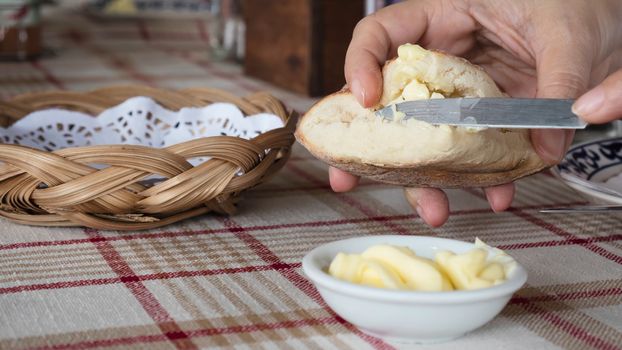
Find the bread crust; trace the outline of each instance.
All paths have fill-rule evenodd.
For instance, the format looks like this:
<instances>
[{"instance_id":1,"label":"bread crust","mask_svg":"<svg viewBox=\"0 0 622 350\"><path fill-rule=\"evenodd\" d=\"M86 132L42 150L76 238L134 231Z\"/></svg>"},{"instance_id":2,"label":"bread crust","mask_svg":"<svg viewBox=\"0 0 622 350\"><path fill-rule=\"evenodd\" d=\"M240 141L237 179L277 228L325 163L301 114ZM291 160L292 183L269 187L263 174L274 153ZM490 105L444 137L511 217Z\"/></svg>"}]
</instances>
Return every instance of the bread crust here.
<instances>
[{"instance_id":1,"label":"bread crust","mask_svg":"<svg viewBox=\"0 0 622 350\"><path fill-rule=\"evenodd\" d=\"M343 89L324 98L318 102L300 119L295 135L297 139L311 154L330 165L350 173L385 183L413 187L463 188L468 187L487 187L508 183L543 170L547 167L530 145L522 146L530 148L522 150L525 155L518 163L512 162L497 161L486 164L474 164L439 159L432 162L421 162L413 164L387 165L366 163L362 161L336 157L322 150L307 138L300 126L317 112L320 108L345 97L355 99L347 89ZM477 95L497 95L502 94L482 69L463 59L435 52L437 63L452 65L457 72L463 79L457 88L464 89L468 88L478 90ZM391 61L382 69L385 77L389 74ZM481 83L479 87L466 86L478 81ZM459 68L454 67L458 63L463 66Z\"/></svg>"}]
</instances>

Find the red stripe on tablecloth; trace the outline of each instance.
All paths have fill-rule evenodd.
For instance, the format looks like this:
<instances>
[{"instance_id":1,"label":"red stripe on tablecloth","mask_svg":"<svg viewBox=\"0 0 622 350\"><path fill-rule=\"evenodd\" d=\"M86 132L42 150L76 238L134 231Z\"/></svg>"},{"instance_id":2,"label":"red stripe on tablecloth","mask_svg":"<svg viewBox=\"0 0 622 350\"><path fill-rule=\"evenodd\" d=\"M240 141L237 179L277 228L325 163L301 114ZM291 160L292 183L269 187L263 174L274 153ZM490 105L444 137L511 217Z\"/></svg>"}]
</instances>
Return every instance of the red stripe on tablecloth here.
<instances>
[{"instance_id":1,"label":"red stripe on tablecloth","mask_svg":"<svg viewBox=\"0 0 622 350\"><path fill-rule=\"evenodd\" d=\"M215 328L206 328L186 331L189 338L212 336L228 334L235 334L248 333L266 330L272 330L321 325L330 325L343 322L340 318L334 316L332 317L303 319L301 320L292 320L273 323L244 325ZM142 336L127 337L87 341L69 344L61 344L32 348L30 349L45 350L60 350L81 349L99 347L107 347L125 345L129 345L139 343L148 343L167 340L166 335L146 335Z\"/></svg>"},{"instance_id":2,"label":"red stripe on tablecloth","mask_svg":"<svg viewBox=\"0 0 622 350\"><path fill-rule=\"evenodd\" d=\"M602 236L586 238L579 238L560 240L539 242L517 243L514 244L500 245L496 247L503 250L512 250L529 248L544 247L560 246L567 245L583 245L592 243L603 242L611 242L619 240L622 240L622 234L615 234L608 236Z\"/></svg>"},{"instance_id":3,"label":"red stripe on tablecloth","mask_svg":"<svg viewBox=\"0 0 622 350\"><path fill-rule=\"evenodd\" d=\"M132 31L123 27L119 28L115 27L110 27L106 28L99 25L103 20L94 16L87 15L85 18L97 24L97 30L90 33L92 35L96 37L102 37L106 39L117 38L121 38L126 39L136 37L144 40L143 34L139 29L139 32ZM161 39L180 40L197 40L198 37L195 32L187 31L178 31L162 30L161 28L157 28L157 35L153 35L153 39L163 40ZM138 19L139 26L144 26L146 31L145 21ZM149 39L151 39L150 33L147 33Z\"/></svg>"},{"instance_id":4,"label":"red stripe on tablecloth","mask_svg":"<svg viewBox=\"0 0 622 350\"><path fill-rule=\"evenodd\" d=\"M350 196L344 195L342 194L337 196L341 201L355 208L365 215L369 218L374 218L374 212L364 205ZM395 233L402 235L409 235L412 233L401 225L395 224L391 221L385 220L373 220L371 221L381 222L386 227ZM413 215L413 219L419 219L418 216Z\"/></svg>"},{"instance_id":5,"label":"red stripe on tablecloth","mask_svg":"<svg viewBox=\"0 0 622 350\"><path fill-rule=\"evenodd\" d=\"M511 304L524 304L544 302L555 301L565 301L579 299L585 299L609 296L613 296L622 295L622 288L609 288L597 290L575 292L569 293L564 293L552 295L546 295L526 297L514 296L510 301Z\"/></svg>"},{"instance_id":6,"label":"red stripe on tablecloth","mask_svg":"<svg viewBox=\"0 0 622 350\"><path fill-rule=\"evenodd\" d=\"M199 35L199 36L203 42L209 42L209 33L206 27L206 25L205 20L199 19L197 19L196 24Z\"/></svg>"},{"instance_id":7,"label":"red stripe on tablecloth","mask_svg":"<svg viewBox=\"0 0 622 350\"><path fill-rule=\"evenodd\" d=\"M255 226L244 227L244 231L264 231L291 228L314 227L325 227L352 224L364 223L372 221L380 222L387 221L398 221L417 217L413 214L402 214L404 215L382 216L376 216L370 217L307 222L286 224ZM111 241L145 239L152 239L187 236L226 233L232 230L226 228L224 229L192 230L184 231L167 231L156 233L150 233L116 236L105 238L106 240ZM0 250L8 250L34 247L57 246L90 243L91 239L67 239L69 240L23 242L0 245ZM550 241L527 243L519 243L499 247L506 247L503 249L519 249L537 247L544 247L552 245L568 245L581 243L582 239L578 238L574 244L575 240L557 241ZM489 213L490 209L475 209L473 210L464 210L452 212L452 215L463 215ZM588 240L598 242L613 241L621 239L619 234L611 236L606 236L590 238ZM541 209L550 207L550 204L545 206L534 206L522 207L525 209ZM583 202L569 203L569 205L579 204ZM510 211L515 210L519 209L510 209Z\"/></svg>"},{"instance_id":8,"label":"red stripe on tablecloth","mask_svg":"<svg viewBox=\"0 0 622 350\"><path fill-rule=\"evenodd\" d=\"M105 82L114 82L119 80L119 77L114 75L93 75L89 76L75 76L63 77L64 84L72 83ZM199 79L204 79L208 77L207 72L204 76L193 74L164 74L154 77L150 77L151 80L156 81L178 80ZM0 84L14 84L18 83L31 84L35 84L43 81L47 81L47 79L40 79L29 77L22 79L14 79L12 78L8 81L4 81L0 80ZM81 67L74 67L77 69L81 69Z\"/></svg>"},{"instance_id":9,"label":"red stripe on tablecloth","mask_svg":"<svg viewBox=\"0 0 622 350\"><path fill-rule=\"evenodd\" d=\"M239 75L225 72L213 68L209 61L195 58L186 51L181 51L157 45L151 44L151 47L159 50L164 53L178 57L205 70L211 75L228 80L232 82L241 88L247 90L247 92L255 92L264 89L264 88L252 83L248 80Z\"/></svg>"},{"instance_id":10,"label":"red stripe on tablecloth","mask_svg":"<svg viewBox=\"0 0 622 350\"><path fill-rule=\"evenodd\" d=\"M141 39L146 40L144 41L149 41L151 37L146 24L143 20L138 20L137 23L138 29Z\"/></svg>"},{"instance_id":11,"label":"red stripe on tablecloth","mask_svg":"<svg viewBox=\"0 0 622 350\"><path fill-rule=\"evenodd\" d=\"M594 347L605 350L619 349L617 347L595 336L590 335L587 331L569 321L563 319L554 313L538 306L532 302L528 302L521 305L524 309L540 316L554 326L564 331L570 335ZM511 212L521 218L527 221L546 229L550 232L569 240L575 239L579 238L551 224L519 210L512 208ZM485 199L485 195L472 189L463 189L467 192L475 196ZM592 244L581 244L581 246L588 247Z\"/></svg>"},{"instance_id":12,"label":"red stripe on tablecloth","mask_svg":"<svg viewBox=\"0 0 622 350\"><path fill-rule=\"evenodd\" d=\"M193 277L243 273L263 271L297 269L301 267L301 263L278 263L276 264L231 268L200 270L153 273L151 274L136 275L136 279L126 279L124 280L139 281L164 280L169 279ZM121 283L124 281L119 277L110 278L88 279L83 280L36 284L0 288L0 295L31 291L60 289L96 285L103 285ZM590 298L602 296L622 294L622 289L616 288L609 288L586 292L581 292L555 295L550 297L551 301L576 299L580 295L585 298ZM538 296L527 298L518 296L515 302L520 304L525 300L532 300L535 302L544 301Z\"/></svg>"},{"instance_id":13,"label":"red stripe on tablecloth","mask_svg":"<svg viewBox=\"0 0 622 350\"><path fill-rule=\"evenodd\" d=\"M513 211L514 214L555 234L568 240L581 240L580 238L561 228L551 223L545 221L534 216L519 210L515 210L517 211ZM578 243L578 245L582 246L591 251L613 262L620 264L622 264L622 256L616 254L596 245L589 242L584 243Z\"/></svg>"},{"instance_id":14,"label":"red stripe on tablecloth","mask_svg":"<svg viewBox=\"0 0 622 350\"><path fill-rule=\"evenodd\" d=\"M112 278L87 279L83 280L49 283L26 285L0 288L0 295L31 291L53 289L59 289L76 287L94 285L100 285L120 283L127 281L135 282L140 281L160 280L201 276L208 276L226 274L232 274L272 270L293 269L300 268L301 263L289 263L280 262L280 263L256 266L247 266L235 268L208 269L202 270L166 272L138 275L132 277L122 278L118 277Z\"/></svg>"},{"instance_id":15,"label":"red stripe on tablecloth","mask_svg":"<svg viewBox=\"0 0 622 350\"><path fill-rule=\"evenodd\" d=\"M193 42L202 43L200 33L188 32L179 32L155 30L156 31L150 31L150 42L176 42L183 41L185 45ZM128 30L107 30L103 31L100 31L88 33L91 38L110 40L121 39L124 41L132 40L145 41L140 32Z\"/></svg>"},{"instance_id":16,"label":"red stripe on tablecloth","mask_svg":"<svg viewBox=\"0 0 622 350\"><path fill-rule=\"evenodd\" d=\"M322 307L329 313L335 317L342 325L377 349L393 349L393 347L385 342L381 339L370 336L362 332L349 323L337 316L325 303L313 285L305 278L293 269L286 269L278 271L295 286ZM230 228L234 234L258 255L261 259L270 264L275 263L283 263L281 259L264 244L245 230L230 218L222 220L226 228Z\"/></svg>"},{"instance_id":17,"label":"red stripe on tablecloth","mask_svg":"<svg viewBox=\"0 0 622 350\"><path fill-rule=\"evenodd\" d=\"M52 72L42 65L41 65L39 61L32 61L31 64L35 69L42 73L46 81L54 86L58 89L64 90L65 88L64 84L57 78L55 76Z\"/></svg>"},{"instance_id":18,"label":"red stripe on tablecloth","mask_svg":"<svg viewBox=\"0 0 622 350\"><path fill-rule=\"evenodd\" d=\"M4 294L8 294L31 291L54 289L60 289L96 285L104 285L117 283L121 282L120 278L109 278L91 279L72 281L67 281L50 283L23 285L11 287L6 287L0 288L0 295Z\"/></svg>"},{"instance_id":19,"label":"red stripe on tablecloth","mask_svg":"<svg viewBox=\"0 0 622 350\"><path fill-rule=\"evenodd\" d=\"M93 37L107 39L107 40L114 39L122 39L126 40L131 39L143 40L141 33L133 30L129 27L112 27L104 28L100 26L96 30L89 32L89 35ZM150 39L157 40L186 41L198 41L200 37L197 32L181 28L181 32L179 27L174 29L168 28L157 28L157 26L155 31L156 35L149 35ZM93 22L100 23L103 21L102 20L89 15L87 18Z\"/></svg>"},{"instance_id":20,"label":"red stripe on tablecloth","mask_svg":"<svg viewBox=\"0 0 622 350\"><path fill-rule=\"evenodd\" d=\"M88 40L90 36L87 35L87 34L75 29L65 31L64 35L67 39L78 45L82 45Z\"/></svg>"},{"instance_id":21,"label":"red stripe on tablecloth","mask_svg":"<svg viewBox=\"0 0 622 350\"><path fill-rule=\"evenodd\" d=\"M268 330L308 326L333 324L342 322L339 318L334 316L325 318L287 321L275 323L263 324L255 324L244 326L237 326L218 328L209 328L187 331L188 337L192 338L196 337L229 334L245 333L263 330ZM164 341L168 339L164 334L157 335L149 335L98 340L81 342L70 344L60 344L35 348L32 349L49 350L59 350L80 349L98 347L105 347ZM562 294L557 296L538 296L530 298L515 297L509 302L515 304L520 304L529 303L533 300L540 301L556 300L581 299L613 295L618 295L622 293L621 288L611 288L603 290Z\"/></svg>"},{"instance_id":22,"label":"red stripe on tablecloth","mask_svg":"<svg viewBox=\"0 0 622 350\"><path fill-rule=\"evenodd\" d=\"M545 298L535 297L533 302L529 299L521 298L510 300L515 304L520 304L526 310L540 316L554 326L564 331L579 340L596 348L604 350L615 350L620 348L596 336L590 335L589 332L578 325L573 324L571 321L565 320L553 312L538 306L537 302L547 301ZM576 294L583 294L581 298L596 297L611 295L619 295L621 291L616 291L607 293L592 291L593 292L573 293L569 293L565 295L558 295L550 301L562 301L566 300L577 299Z\"/></svg>"},{"instance_id":23,"label":"red stripe on tablecloth","mask_svg":"<svg viewBox=\"0 0 622 350\"><path fill-rule=\"evenodd\" d=\"M342 193L335 195L339 200L358 210L369 218L374 218L374 212L369 208L352 197ZM316 185L322 185L326 182L318 179L314 176L296 165L292 163L287 163L286 165L288 169L302 177L308 181ZM408 235L411 233L406 229L401 226L402 225L397 225L389 221L381 221L384 225L386 227L395 233L402 235Z\"/></svg>"},{"instance_id":24,"label":"red stripe on tablecloth","mask_svg":"<svg viewBox=\"0 0 622 350\"><path fill-rule=\"evenodd\" d=\"M114 54L95 46L88 45L88 40L89 38L88 33L81 33L77 28L68 29L66 36L76 44L89 51L93 52L96 56L104 58L107 62L115 68L124 72L131 78L150 86L157 86L157 83L152 79L136 70L133 66L128 64L125 60L117 58Z\"/></svg>"},{"instance_id":25,"label":"red stripe on tablecloth","mask_svg":"<svg viewBox=\"0 0 622 350\"><path fill-rule=\"evenodd\" d=\"M167 341L168 339L164 334L157 334L155 335L147 335L131 337L112 338L89 341L84 341L75 343L50 345L46 346L27 348L29 350L60 350L83 349L87 349L101 347L107 347L129 345L139 343L149 343L161 341Z\"/></svg>"},{"instance_id":26,"label":"red stripe on tablecloth","mask_svg":"<svg viewBox=\"0 0 622 350\"><path fill-rule=\"evenodd\" d=\"M257 188L252 190L252 193L263 193L270 192L268 193L290 192L302 191L325 190L332 190L329 184L315 185L303 186L299 186L288 188ZM366 183L357 185L357 187L370 187L375 186L380 187L384 187L384 185L377 183Z\"/></svg>"},{"instance_id":27,"label":"red stripe on tablecloth","mask_svg":"<svg viewBox=\"0 0 622 350\"><path fill-rule=\"evenodd\" d=\"M562 329L577 338L591 345L604 349L612 349L611 345L602 340L590 335L580 327L576 326L552 313L528 303L525 307L532 311L537 308L537 313L557 327ZM225 225L243 241L259 256L265 261L274 264L283 264L279 258L258 240L232 221L226 220ZM322 306L326 307L312 285L289 266L280 272L298 288ZM102 254L116 272L124 274L131 273L129 267L116 252L112 249L113 254ZM570 293L558 296L555 300L605 296L620 292L617 290L609 289L601 292L593 291L586 293ZM339 318L334 318L377 348L386 348L389 346L380 340L361 333L352 326ZM171 339L188 338L201 335L192 332L186 333L181 332L168 332L163 335ZM122 281L127 285L131 283L141 285L145 292L151 293L137 281L142 277L134 275ZM105 244L112 248L109 242L101 240L100 236L93 240L99 247ZM247 326L239 326L240 331L231 329L231 333L248 331L254 328ZM212 330L205 330L202 334L207 335L223 334ZM159 317L153 317L155 321L166 319L159 311ZM526 299L515 299L515 302L522 302ZM291 327L297 326L290 321ZM149 307L154 307L153 303L149 303ZM158 324L162 329L165 325ZM136 295L136 290L130 289ZM147 311L150 315L154 313ZM155 300L156 305L160 304ZM145 304L141 302L146 309Z\"/></svg>"},{"instance_id":28,"label":"red stripe on tablecloth","mask_svg":"<svg viewBox=\"0 0 622 350\"><path fill-rule=\"evenodd\" d=\"M67 239L69 240L45 241L38 241L28 242L12 243L8 244L0 245L0 250L8 250L24 248L35 247L58 246L70 245L79 244L89 243L91 241L88 239Z\"/></svg>"},{"instance_id":29,"label":"red stripe on tablecloth","mask_svg":"<svg viewBox=\"0 0 622 350\"><path fill-rule=\"evenodd\" d=\"M157 82L150 77L137 71L131 64L129 64L124 60L118 58L109 52L100 48L92 46L85 46L86 49L91 51L100 57L104 58L110 65L119 70L126 73L129 77L133 79L141 82L147 85L154 87L158 85Z\"/></svg>"},{"instance_id":30,"label":"red stripe on tablecloth","mask_svg":"<svg viewBox=\"0 0 622 350\"><path fill-rule=\"evenodd\" d=\"M529 222L547 230L552 233L567 240L581 242L582 239L571 233L551 223L536 217L519 209L511 207L508 211L521 218ZM575 243L613 262L620 264L622 264L622 257L599 246L595 245L588 241L583 243ZM472 189L464 189L466 192L484 199L486 198L483 194Z\"/></svg>"},{"instance_id":31,"label":"red stripe on tablecloth","mask_svg":"<svg viewBox=\"0 0 622 350\"><path fill-rule=\"evenodd\" d=\"M593 347L603 350L617 350L621 348L604 340L590 334L585 330L579 326L567 320L565 320L553 312L544 309L533 303L528 303L523 306L526 310L539 315L551 324L564 331L574 337Z\"/></svg>"},{"instance_id":32,"label":"red stripe on tablecloth","mask_svg":"<svg viewBox=\"0 0 622 350\"><path fill-rule=\"evenodd\" d=\"M138 280L138 277L119 253L114 248L110 242L100 239L105 237L101 236L97 230L90 229L86 229L85 232L89 237L94 238L93 243L109 266L115 272L141 305L146 312L157 324L163 333L177 348L192 349L199 349L189 339L187 335L159 302L155 296Z\"/></svg>"},{"instance_id":33,"label":"red stripe on tablecloth","mask_svg":"<svg viewBox=\"0 0 622 350\"><path fill-rule=\"evenodd\" d=\"M315 319L314 318L298 320L290 320L273 323L232 326L228 327L207 329L188 331L189 335L194 336L211 336L225 334L230 334L245 333L266 330L272 330L277 329L299 327L319 325L325 325L341 323L344 322L337 316L330 317L327 317Z\"/></svg>"}]
</instances>

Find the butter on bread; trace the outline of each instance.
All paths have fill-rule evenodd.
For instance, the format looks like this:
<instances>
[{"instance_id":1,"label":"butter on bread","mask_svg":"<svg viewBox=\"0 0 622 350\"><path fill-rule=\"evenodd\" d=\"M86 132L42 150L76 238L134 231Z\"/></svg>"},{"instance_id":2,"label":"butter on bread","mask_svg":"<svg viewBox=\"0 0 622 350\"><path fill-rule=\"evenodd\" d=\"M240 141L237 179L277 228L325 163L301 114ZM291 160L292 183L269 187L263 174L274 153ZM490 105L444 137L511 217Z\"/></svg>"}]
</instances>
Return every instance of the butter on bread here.
<instances>
[{"instance_id":1,"label":"butter on bread","mask_svg":"<svg viewBox=\"0 0 622 350\"><path fill-rule=\"evenodd\" d=\"M437 126L412 119L404 120L395 117L393 121L382 120L374 114L374 110L361 107L352 94L346 90L325 97L313 106L300 120L296 132L297 139L316 157L336 167L351 173L383 182L407 186L452 188L492 186L507 183L542 170L547 166L536 153L531 144L528 130L473 129L443 125ZM461 58L407 44L400 47L397 58L386 63L383 69L384 85L379 107L400 101L427 98L464 97L500 97L504 95L484 70Z\"/></svg>"}]
</instances>

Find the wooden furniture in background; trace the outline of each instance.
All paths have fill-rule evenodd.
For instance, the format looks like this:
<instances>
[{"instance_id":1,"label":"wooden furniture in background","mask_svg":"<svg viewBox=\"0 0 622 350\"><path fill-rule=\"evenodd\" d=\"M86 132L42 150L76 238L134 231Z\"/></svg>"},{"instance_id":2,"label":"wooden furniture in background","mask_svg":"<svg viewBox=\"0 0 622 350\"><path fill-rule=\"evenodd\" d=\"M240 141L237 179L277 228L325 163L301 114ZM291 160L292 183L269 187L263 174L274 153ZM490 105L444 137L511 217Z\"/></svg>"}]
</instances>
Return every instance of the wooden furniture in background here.
<instances>
[{"instance_id":1,"label":"wooden furniture in background","mask_svg":"<svg viewBox=\"0 0 622 350\"><path fill-rule=\"evenodd\" d=\"M42 1L38 0L0 0L0 59L19 60L36 57L42 53L42 30L40 20L40 8Z\"/></svg>"},{"instance_id":2,"label":"wooden furniture in background","mask_svg":"<svg viewBox=\"0 0 622 350\"><path fill-rule=\"evenodd\" d=\"M245 73L297 92L313 96L325 95L340 89L345 83L343 68L345 54L355 25L364 16L365 6L364 0L286 0L276 1L254 0L244 0L243 5L244 18L246 25L246 34Z\"/></svg>"}]
</instances>

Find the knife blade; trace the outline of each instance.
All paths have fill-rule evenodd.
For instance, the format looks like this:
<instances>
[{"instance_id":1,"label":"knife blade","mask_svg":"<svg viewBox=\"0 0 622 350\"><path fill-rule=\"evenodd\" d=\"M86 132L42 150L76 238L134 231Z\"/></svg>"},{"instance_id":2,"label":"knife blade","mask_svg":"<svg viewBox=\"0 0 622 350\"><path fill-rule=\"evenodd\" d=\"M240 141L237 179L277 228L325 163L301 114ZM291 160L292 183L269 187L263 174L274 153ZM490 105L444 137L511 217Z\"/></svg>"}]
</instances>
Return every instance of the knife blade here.
<instances>
[{"instance_id":1,"label":"knife blade","mask_svg":"<svg viewBox=\"0 0 622 350\"><path fill-rule=\"evenodd\" d=\"M610 212L622 212L622 206L618 205L586 205L582 206L564 207L547 208L539 210L540 213L587 213Z\"/></svg>"},{"instance_id":2,"label":"knife blade","mask_svg":"<svg viewBox=\"0 0 622 350\"><path fill-rule=\"evenodd\" d=\"M542 128L565 129L583 129L588 125L570 110L574 100L570 99L540 99L518 98L447 98L445 99L431 99L400 102L386 107L376 111L376 115L386 120L392 120L398 111L403 113L403 119L414 119L437 125L443 124L467 127L510 128Z\"/></svg>"}]
</instances>

